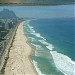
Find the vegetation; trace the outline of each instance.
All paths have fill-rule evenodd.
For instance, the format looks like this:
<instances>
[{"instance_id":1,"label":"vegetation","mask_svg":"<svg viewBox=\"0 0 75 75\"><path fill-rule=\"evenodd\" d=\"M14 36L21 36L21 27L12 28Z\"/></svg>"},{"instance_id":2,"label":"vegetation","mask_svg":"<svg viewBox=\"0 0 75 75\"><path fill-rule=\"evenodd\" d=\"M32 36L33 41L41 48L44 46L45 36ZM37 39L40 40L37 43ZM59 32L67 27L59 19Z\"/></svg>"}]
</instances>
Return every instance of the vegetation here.
<instances>
[{"instance_id":1,"label":"vegetation","mask_svg":"<svg viewBox=\"0 0 75 75\"><path fill-rule=\"evenodd\" d=\"M0 41L4 40L3 39L9 31L9 30L4 29L6 28L0 27Z\"/></svg>"},{"instance_id":2,"label":"vegetation","mask_svg":"<svg viewBox=\"0 0 75 75\"><path fill-rule=\"evenodd\" d=\"M4 10L0 11L0 41L4 40L5 35L6 36L10 29L14 27L13 23L14 24L15 24L17 20L18 19L19 19L13 11L6 9L2 9Z\"/></svg>"}]
</instances>

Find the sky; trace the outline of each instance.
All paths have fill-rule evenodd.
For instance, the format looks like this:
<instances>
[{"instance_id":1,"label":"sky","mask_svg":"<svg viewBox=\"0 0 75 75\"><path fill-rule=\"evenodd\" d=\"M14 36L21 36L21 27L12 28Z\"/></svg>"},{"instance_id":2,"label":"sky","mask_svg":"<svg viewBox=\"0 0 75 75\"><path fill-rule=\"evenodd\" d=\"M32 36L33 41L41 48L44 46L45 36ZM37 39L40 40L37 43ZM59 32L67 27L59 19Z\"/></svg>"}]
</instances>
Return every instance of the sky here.
<instances>
[{"instance_id":1,"label":"sky","mask_svg":"<svg viewBox=\"0 0 75 75\"><path fill-rule=\"evenodd\" d=\"M75 17L74 13L75 15L75 7L74 9L75 5L59 5L57 6L0 6L0 11L1 11L5 8L11 10L13 10L18 17L26 17L39 18L61 18L62 17L66 18L70 17L68 18L73 17Z\"/></svg>"}]
</instances>

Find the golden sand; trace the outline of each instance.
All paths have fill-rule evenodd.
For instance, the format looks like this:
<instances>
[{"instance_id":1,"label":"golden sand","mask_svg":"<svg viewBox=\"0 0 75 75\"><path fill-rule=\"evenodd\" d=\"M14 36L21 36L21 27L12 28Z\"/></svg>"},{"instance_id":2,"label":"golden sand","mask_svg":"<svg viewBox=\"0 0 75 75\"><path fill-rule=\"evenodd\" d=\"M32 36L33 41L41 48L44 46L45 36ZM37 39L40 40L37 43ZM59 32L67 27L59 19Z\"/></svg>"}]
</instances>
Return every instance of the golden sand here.
<instances>
[{"instance_id":1,"label":"golden sand","mask_svg":"<svg viewBox=\"0 0 75 75\"><path fill-rule=\"evenodd\" d=\"M10 48L9 57L9 58L6 65L5 70L5 75L37 75L37 73L32 63L33 62L29 60L31 60L30 56L32 51L31 47L26 43L27 40L25 34L24 36L23 28L23 24L25 22L21 22L23 23L20 23L20 25L19 25L17 30L16 33L12 47Z\"/></svg>"}]
</instances>

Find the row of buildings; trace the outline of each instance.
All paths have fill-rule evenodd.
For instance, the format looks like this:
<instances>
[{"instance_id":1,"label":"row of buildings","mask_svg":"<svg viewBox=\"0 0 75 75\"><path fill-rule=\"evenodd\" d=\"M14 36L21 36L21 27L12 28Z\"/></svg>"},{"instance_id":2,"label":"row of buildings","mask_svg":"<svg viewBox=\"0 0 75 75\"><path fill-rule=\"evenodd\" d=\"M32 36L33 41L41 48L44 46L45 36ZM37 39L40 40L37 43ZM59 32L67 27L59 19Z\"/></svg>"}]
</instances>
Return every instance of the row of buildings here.
<instances>
[{"instance_id":1,"label":"row of buildings","mask_svg":"<svg viewBox=\"0 0 75 75\"><path fill-rule=\"evenodd\" d=\"M18 20L16 19L1 19L0 22L0 27L5 28L7 30L8 30L14 27Z\"/></svg>"},{"instance_id":2,"label":"row of buildings","mask_svg":"<svg viewBox=\"0 0 75 75\"><path fill-rule=\"evenodd\" d=\"M18 19L0 19L0 40L1 42L6 35L7 35L11 28L15 27L17 22L18 22Z\"/></svg>"}]
</instances>

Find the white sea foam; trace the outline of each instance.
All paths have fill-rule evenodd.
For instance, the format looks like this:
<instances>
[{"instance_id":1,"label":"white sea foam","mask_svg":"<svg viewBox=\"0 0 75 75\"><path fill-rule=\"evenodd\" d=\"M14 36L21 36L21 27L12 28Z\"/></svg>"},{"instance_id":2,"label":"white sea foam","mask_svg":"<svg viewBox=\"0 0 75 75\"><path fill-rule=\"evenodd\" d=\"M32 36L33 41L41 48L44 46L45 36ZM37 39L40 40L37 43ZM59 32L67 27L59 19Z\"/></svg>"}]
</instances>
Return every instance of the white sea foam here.
<instances>
[{"instance_id":1,"label":"white sea foam","mask_svg":"<svg viewBox=\"0 0 75 75\"><path fill-rule=\"evenodd\" d=\"M53 50L54 46L52 44L48 44L50 45L46 46L49 50Z\"/></svg>"},{"instance_id":2,"label":"white sea foam","mask_svg":"<svg viewBox=\"0 0 75 75\"><path fill-rule=\"evenodd\" d=\"M27 37L33 41L36 39L32 37L31 37Z\"/></svg>"},{"instance_id":3,"label":"white sea foam","mask_svg":"<svg viewBox=\"0 0 75 75\"><path fill-rule=\"evenodd\" d=\"M39 45L38 45L31 43L36 49L37 50L38 50L37 52L36 50L35 52L35 56L39 56L39 54L38 51L40 50L42 50L42 47Z\"/></svg>"},{"instance_id":4,"label":"white sea foam","mask_svg":"<svg viewBox=\"0 0 75 75\"><path fill-rule=\"evenodd\" d=\"M58 70L59 70L65 74L66 75L75 75L75 62L74 62L67 56L62 54L55 51L52 51L54 47L53 46L53 45L48 43L44 40L47 40L39 34L41 33L36 33L34 29L33 30L33 26L32 28L29 24L28 26L30 29L30 30L34 36L35 35L37 37L44 39L42 40L38 40L43 44L45 44L48 49L49 49L51 54L52 54L54 62ZM34 65L36 69L39 74L40 75L45 75L43 74L42 74L37 65L37 62L33 61ZM33 45L37 48L35 49L39 48L37 49L41 48L39 45L31 44ZM36 53L35 52L35 54L36 54Z\"/></svg>"},{"instance_id":5,"label":"white sea foam","mask_svg":"<svg viewBox=\"0 0 75 75\"><path fill-rule=\"evenodd\" d=\"M29 32L34 33L35 33L35 31L32 26L31 27L28 23L27 27L28 26L30 30Z\"/></svg>"},{"instance_id":6,"label":"white sea foam","mask_svg":"<svg viewBox=\"0 0 75 75\"><path fill-rule=\"evenodd\" d=\"M49 43L44 40L39 40L42 44L46 45L46 46L49 50L53 50L54 46L53 45Z\"/></svg>"},{"instance_id":7,"label":"white sea foam","mask_svg":"<svg viewBox=\"0 0 75 75\"><path fill-rule=\"evenodd\" d=\"M48 43L44 40L39 40L42 44L49 45L49 43Z\"/></svg>"},{"instance_id":8,"label":"white sea foam","mask_svg":"<svg viewBox=\"0 0 75 75\"><path fill-rule=\"evenodd\" d=\"M31 33L34 35L38 37L40 37L42 36L38 33Z\"/></svg>"},{"instance_id":9,"label":"white sea foam","mask_svg":"<svg viewBox=\"0 0 75 75\"><path fill-rule=\"evenodd\" d=\"M43 48L39 45L38 45L31 43L32 45L36 47L37 50Z\"/></svg>"},{"instance_id":10,"label":"white sea foam","mask_svg":"<svg viewBox=\"0 0 75 75\"><path fill-rule=\"evenodd\" d=\"M41 74L43 73L39 70L37 62L36 63L33 59L33 63L35 67L35 68L39 75L44 75L46 74Z\"/></svg>"},{"instance_id":11,"label":"white sea foam","mask_svg":"<svg viewBox=\"0 0 75 75\"><path fill-rule=\"evenodd\" d=\"M28 25L30 29L34 28L32 26Z\"/></svg>"},{"instance_id":12,"label":"white sea foam","mask_svg":"<svg viewBox=\"0 0 75 75\"><path fill-rule=\"evenodd\" d=\"M36 33L34 29L33 28L35 27L30 26L29 23L29 21L27 25L30 29L31 34L36 35L34 36L44 39L42 40L47 40L45 38L40 35L40 33Z\"/></svg>"},{"instance_id":13,"label":"white sea foam","mask_svg":"<svg viewBox=\"0 0 75 75\"><path fill-rule=\"evenodd\" d=\"M47 40L45 38L40 35L40 33L31 33L37 37L42 38L40 39Z\"/></svg>"},{"instance_id":14,"label":"white sea foam","mask_svg":"<svg viewBox=\"0 0 75 75\"><path fill-rule=\"evenodd\" d=\"M28 24L27 25L30 29L34 28Z\"/></svg>"},{"instance_id":15,"label":"white sea foam","mask_svg":"<svg viewBox=\"0 0 75 75\"><path fill-rule=\"evenodd\" d=\"M68 56L62 54L55 51L50 51L51 55L52 54L54 61L55 64L58 69L66 75L75 75L75 62L71 60Z\"/></svg>"},{"instance_id":16,"label":"white sea foam","mask_svg":"<svg viewBox=\"0 0 75 75\"><path fill-rule=\"evenodd\" d=\"M31 32L35 33L35 30L34 29L30 29Z\"/></svg>"},{"instance_id":17,"label":"white sea foam","mask_svg":"<svg viewBox=\"0 0 75 75\"><path fill-rule=\"evenodd\" d=\"M43 40L47 40L43 37L42 38Z\"/></svg>"}]
</instances>

